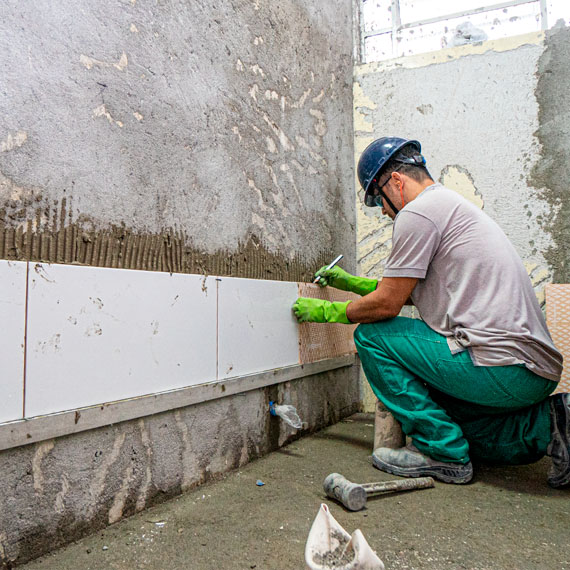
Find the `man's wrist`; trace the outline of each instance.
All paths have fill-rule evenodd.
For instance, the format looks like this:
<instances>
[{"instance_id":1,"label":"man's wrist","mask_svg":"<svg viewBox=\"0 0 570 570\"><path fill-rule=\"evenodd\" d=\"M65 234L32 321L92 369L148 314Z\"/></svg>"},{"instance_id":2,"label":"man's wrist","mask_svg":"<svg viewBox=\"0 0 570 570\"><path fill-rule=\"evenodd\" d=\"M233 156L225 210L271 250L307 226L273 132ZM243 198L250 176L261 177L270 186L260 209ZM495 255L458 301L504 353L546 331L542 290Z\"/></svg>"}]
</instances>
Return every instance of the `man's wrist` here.
<instances>
[{"instance_id":1,"label":"man's wrist","mask_svg":"<svg viewBox=\"0 0 570 570\"><path fill-rule=\"evenodd\" d=\"M352 324L347 315L347 307L353 301L349 301L343 302L330 302L324 306L324 313L326 321L330 323L335 323Z\"/></svg>"},{"instance_id":2,"label":"man's wrist","mask_svg":"<svg viewBox=\"0 0 570 570\"><path fill-rule=\"evenodd\" d=\"M355 293L364 296L376 290L378 284L378 280L364 277L354 277L351 286L350 290Z\"/></svg>"}]
</instances>

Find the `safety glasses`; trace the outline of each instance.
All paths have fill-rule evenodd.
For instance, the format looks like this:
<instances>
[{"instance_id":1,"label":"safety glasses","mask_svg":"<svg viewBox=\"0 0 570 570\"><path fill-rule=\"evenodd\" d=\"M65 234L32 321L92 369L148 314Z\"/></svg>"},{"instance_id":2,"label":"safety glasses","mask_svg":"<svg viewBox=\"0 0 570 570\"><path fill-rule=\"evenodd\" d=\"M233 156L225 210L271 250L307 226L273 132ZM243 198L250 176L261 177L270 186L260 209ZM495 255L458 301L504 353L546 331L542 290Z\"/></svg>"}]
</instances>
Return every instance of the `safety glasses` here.
<instances>
[{"instance_id":1,"label":"safety glasses","mask_svg":"<svg viewBox=\"0 0 570 570\"><path fill-rule=\"evenodd\" d=\"M399 210L395 207L384 192L383 189L386 184L391 180L391 175L382 185L378 185L377 179L375 177L370 184L364 196L364 204L369 207L383 207L382 198L385 200L395 214L397 214ZM394 159L395 163L396 162L401 164L391 172L396 172L405 164L410 164L416 166L422 166L426 164L425 158L421 154L417 154L410 157Z\"/></svg>"},{"instance_id":2,"label":"safety glasses","mask_svg":"<svg viewBox=\"0 0 570 570\"><path fill-rule=\"evenodd\" d=\"M383 189L393 177L390 176L382 185L378 185L377 178L373 179L364 198L364 204L369 207L383 207L382 198L384 198L393 211L397 214L398 210L393 205L383 190ZM392 171L397 172L405 162L398 160L398 162L402 162L402 164Z\"/></svg>"},{"instance_id":3,"label":"safety glasses","mask_svg":"<svg viewBox=\"0 0 570 570\"><path fill-rule=\"evenodd\" d=\"M368 190L365 195L364 200L365 205L369 207L383 207L382 198L387 199L387 197L383 191L383 187L389 182L391 178L390 178L380 186L378 184L375 178L370 185Z\"/></svg>"}]
</instances>

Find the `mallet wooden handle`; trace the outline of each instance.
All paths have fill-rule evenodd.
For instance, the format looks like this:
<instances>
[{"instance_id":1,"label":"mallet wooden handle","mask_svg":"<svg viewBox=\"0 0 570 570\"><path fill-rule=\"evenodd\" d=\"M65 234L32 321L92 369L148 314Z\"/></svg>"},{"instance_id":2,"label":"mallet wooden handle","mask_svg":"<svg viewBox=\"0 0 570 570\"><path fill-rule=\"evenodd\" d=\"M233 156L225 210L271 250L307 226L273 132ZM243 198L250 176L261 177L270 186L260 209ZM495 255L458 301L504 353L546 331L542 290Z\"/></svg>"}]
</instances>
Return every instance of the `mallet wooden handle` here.
<instances>
[{"instance_id":1,"label":"mallet wooden handle","mask_svg":"<svg viewBox=\"0 0 570 570\"><path fill-rule=\"evenodd\" d=\"M382 482L366 483L360 485L365 489L367 496L369 496L386 492L397 492L410 490L430 488L434 487L434 480L430 477L421 477L415 478Z\"/></svg>"}]
</instances>

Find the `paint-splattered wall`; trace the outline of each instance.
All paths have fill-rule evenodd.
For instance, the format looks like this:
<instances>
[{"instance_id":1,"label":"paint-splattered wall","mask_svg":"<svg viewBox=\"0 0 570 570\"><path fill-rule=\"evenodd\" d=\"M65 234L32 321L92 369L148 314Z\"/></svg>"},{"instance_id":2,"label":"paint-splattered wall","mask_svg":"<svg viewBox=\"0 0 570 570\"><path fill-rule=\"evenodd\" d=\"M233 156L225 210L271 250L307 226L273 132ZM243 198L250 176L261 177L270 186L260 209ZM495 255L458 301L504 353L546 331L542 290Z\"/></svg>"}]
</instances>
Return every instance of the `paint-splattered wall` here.
<instances>
[{"instance_id":1,"label":"paint-splattered wall","mask_svg":"<svg viewBox=\"0 0 570 570\"><path fill-rule=\"evenodd\" d=\"M269 2L258 0L171 0L124 0L114 3L95 3L87 0L29 3L7 0L0 8L0 57L2 76L0 95L0 258L292 280L308 280L314 269L341 252L354 269L354 205L350 190L353 182L352 137L352 4L350 0Z\"/></svg>"},{"instance_id":2,"label":"paint-splattered wall","mask_svg":"<svg viewBox=\"0 0 570 570\"><path fill-rule=\"evenodd\" d=\"M441 51L403 59L357 67L354 86L356 159L371 140L384 135L401 136L420 140L433 177L468 197L498 222L512 241L525 263L540 300L544 301L544 284L549 281L570 282L567 245L570 241L568 207L568 170L570 162L570 108L567 97L570 74L567 63L570 52L570 28L557 28L545 35L536 34ZM361 273L379 277L391 246L391 222L383 221L381 214L362 207L357 199L358 258Z\"/></svg>"}]
</instances>

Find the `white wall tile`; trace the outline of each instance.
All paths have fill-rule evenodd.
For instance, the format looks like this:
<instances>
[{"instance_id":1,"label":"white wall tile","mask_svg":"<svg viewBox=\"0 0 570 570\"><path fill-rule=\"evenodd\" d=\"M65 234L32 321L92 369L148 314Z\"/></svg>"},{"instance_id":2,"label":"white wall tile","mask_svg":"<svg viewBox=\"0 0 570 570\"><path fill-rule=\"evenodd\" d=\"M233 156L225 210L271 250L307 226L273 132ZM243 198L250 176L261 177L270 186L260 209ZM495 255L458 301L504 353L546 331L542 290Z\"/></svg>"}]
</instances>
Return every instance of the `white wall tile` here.
<instances>
[{"instance_id":1,"label":"white wall tile","mask_svg":"<svg viewBox=\"0 0 570 570\"><path fill-rule=\"evenodd\" d=\"M26 400L26 417L50 413L213 381L216 376L216 286L214 278L167 273L30 263L29 288Z\"/></svg>"},{"instance_id":2,"label":"white wall tile","mask_svg":"<svg viewBox=\"0 0 570 570\"><path fill-rule=\"evenodd\" d=\"M14 262L1 260L0 265L0 355L1 368L0 379L0 422L5 422L22 418L23 404L24 374L24 348L26 281L27 264L23 262Z\"/></svg>"},{"instance_id":3,"label":"white wall tile","mask_svg":"<svg viewBox=\"0 0 570 570\"><path fill-rule=\"evenodd\" d=\"M291 309L294 302L298 295L297 283L234 278L219 278L219 324L218 375L220 379L263 371L299 363L298 326Z\"/></svg>"}]
</instances>

